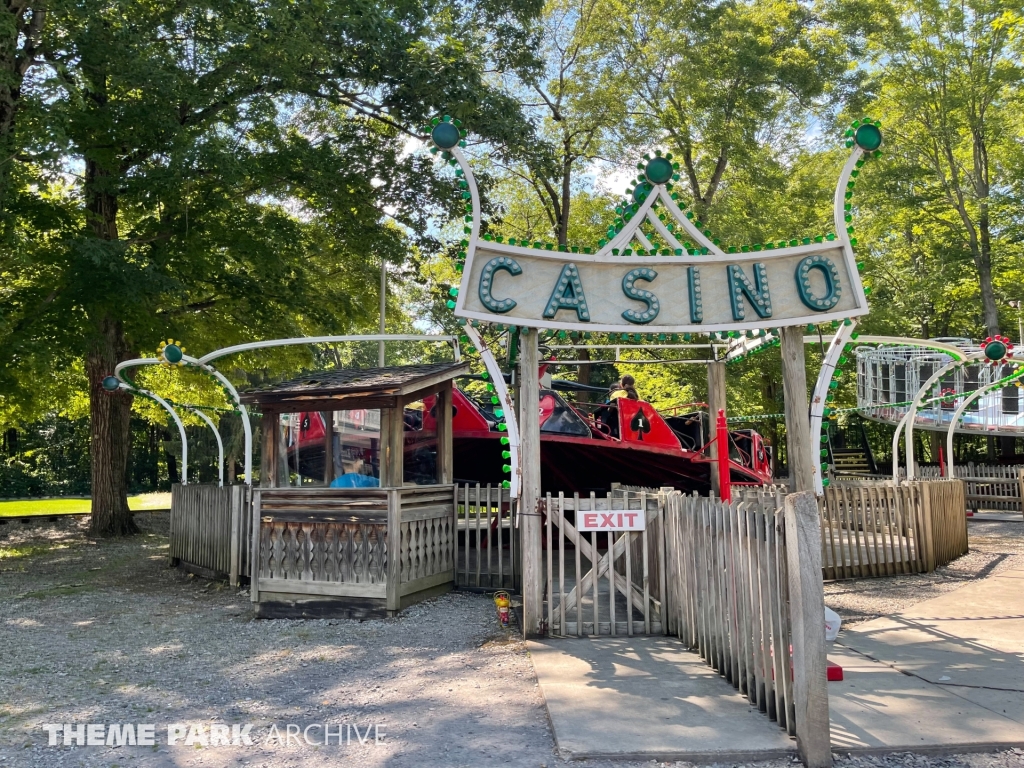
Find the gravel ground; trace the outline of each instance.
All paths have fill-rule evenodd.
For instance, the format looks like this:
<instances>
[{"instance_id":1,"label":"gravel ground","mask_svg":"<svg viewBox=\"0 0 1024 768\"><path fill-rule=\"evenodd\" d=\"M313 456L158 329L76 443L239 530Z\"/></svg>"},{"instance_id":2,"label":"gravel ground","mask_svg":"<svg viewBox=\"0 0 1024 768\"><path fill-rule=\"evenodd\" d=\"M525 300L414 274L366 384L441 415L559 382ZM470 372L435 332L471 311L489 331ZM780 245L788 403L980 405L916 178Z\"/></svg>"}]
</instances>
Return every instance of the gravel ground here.
<instances>
[{"instance_id":1,"label":"gravel ground","mask_svg":"<svg viewBox=\"0 0 1024 768\"><path fill-rule=\"evenodd\" d=\"M399 618L380 621L254 621L246 591L191 578L167 566L167 513L137 514L142 534L127 540L89 540L81 520L0 527L0 648L4 649L0 684L0 766L263 766L267 768L332 765L443 768L490 766L551 766L559 762L532 667L522 643L498 626L490 599L457 592L406 610ZM841 596L849 615L876 615L886 600L909 604L1024 556L1021 533L988 528L967 563L949 567L942 576L883 580L901 594L892 598L882 586L831 584L830 606ZM48 746L44 723L150 723L156 726L156 746ZM885 768L949 766L1024 768L1024 753L1020 751L936 758L901 754L877 758L839 756L837 765ZM167 744L167 727L175 723L209 728L210 723L252 724L252 746L215 746ZM312 747L298 738L287 744L287 726L325 724L343 728L349 744ZM573 765L632 768L656 763L588 762ZM791 759L754 763L765 768L793 768ZM366 735L367 726L376 727L381 743ZM312 728L310 738L322 741L322 731Z\"/></svg>"},{"instance_id":2,"label":"gravel ground","mask_svg":"<svg viewBox=\"0 0 1024 768\"><path fill-rule=\"evenodd\" d=\"M845 628L885 615L907 609L913 605L957 589L970 582L1007 569L1024 569L1024 520L1002 522L977 520L969 521L969 553L929 574L906 575L883 578L836 581L825 584L825 604L841 616Z\"/></svg>"}]
</instances>

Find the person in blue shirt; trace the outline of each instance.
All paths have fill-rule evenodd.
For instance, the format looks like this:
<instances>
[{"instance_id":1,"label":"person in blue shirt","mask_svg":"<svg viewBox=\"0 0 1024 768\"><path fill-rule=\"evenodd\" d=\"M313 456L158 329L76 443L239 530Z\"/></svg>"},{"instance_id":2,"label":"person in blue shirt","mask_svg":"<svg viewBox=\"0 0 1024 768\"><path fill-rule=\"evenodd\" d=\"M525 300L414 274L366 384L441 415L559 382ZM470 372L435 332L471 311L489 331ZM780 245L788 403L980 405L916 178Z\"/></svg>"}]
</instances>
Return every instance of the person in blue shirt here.
<instances>
[{"instance_id":1,"label":"person in blue shirt","mask_svg":"<svg viewBox=\"0 0 1024 768\"><path fill-rule=\"evenodd\" d=\"M363 474L364 461L360 458L353 461L343 461L344 473L336 478L331 482L330 487L335 488L355 488L380 487L379 479L369 475Z\"/></svg>"}]
</instances>

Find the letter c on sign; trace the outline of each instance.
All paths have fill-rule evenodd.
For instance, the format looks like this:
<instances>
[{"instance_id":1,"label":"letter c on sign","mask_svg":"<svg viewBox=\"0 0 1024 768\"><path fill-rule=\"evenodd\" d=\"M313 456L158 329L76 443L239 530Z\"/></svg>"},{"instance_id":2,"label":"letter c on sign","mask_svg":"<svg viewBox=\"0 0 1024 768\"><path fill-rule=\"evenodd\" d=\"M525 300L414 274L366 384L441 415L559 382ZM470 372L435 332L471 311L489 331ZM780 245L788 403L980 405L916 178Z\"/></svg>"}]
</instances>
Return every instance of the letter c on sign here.
<instances>
[{"instance_id":1,"label":"letter c on sign","mask_svg":"<svg viewBox=\"0 0 1024 768\"><path fill-rule=\"evenodd\" d=\"M510 298L500 299L495 299L491 292L496 271L505 271L514 277L522 274L522 269L515 259L503 256L494 258L486 263L481 273L478 286L478 294L481 302L488 310L498 313L504 313L509 311L517 305L516 301Z\"/></svg>"}]
</instances>

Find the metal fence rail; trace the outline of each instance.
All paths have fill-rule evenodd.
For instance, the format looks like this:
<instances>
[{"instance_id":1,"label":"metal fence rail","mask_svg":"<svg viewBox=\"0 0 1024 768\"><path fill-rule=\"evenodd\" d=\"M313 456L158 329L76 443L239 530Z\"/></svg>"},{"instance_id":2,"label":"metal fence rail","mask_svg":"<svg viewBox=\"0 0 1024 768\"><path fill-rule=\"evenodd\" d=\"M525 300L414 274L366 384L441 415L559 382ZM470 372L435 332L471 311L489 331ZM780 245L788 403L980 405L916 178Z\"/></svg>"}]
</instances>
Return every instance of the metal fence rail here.
<instances>
[{"instance_id":1,"label":"metal fence rail","mask_svg":"<svg viewBox=\"0 0 1024 768\"><path fill-rule=\"evenodd\" d=\"M468 485L456 486L455 494L457 533L459 548L456 569L456 585L461 589L491 591L499 589L518 591L521 585L520 546L520 530L517 518L517 502L511 500L509 490L490 485Z\"/></svg>"}]
</instances>

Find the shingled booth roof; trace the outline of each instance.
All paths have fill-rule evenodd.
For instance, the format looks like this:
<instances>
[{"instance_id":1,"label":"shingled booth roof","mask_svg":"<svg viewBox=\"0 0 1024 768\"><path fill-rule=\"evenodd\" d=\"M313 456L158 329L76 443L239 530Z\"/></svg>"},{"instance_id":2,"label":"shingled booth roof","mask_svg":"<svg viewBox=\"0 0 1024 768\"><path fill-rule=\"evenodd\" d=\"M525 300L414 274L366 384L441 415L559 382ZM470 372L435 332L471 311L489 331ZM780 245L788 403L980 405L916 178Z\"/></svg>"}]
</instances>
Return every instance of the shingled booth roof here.
<instances>
[{"instance_id":1,"label":"shingled booth roof","mask_svg":"<svg viewBox=\"0 0 1024 768\"><path fill-rule=\"evenodd\" d=\"M285 413L312 410L341 410L363 408L397 408L400 400L408 402L410 396L418 393L431 394L438 385L469 372L469 364L465 362L446 363L359 369L336 369L309 373L294 379L245 391L240 394L241 403L248 405L257 405L263 413Z\"/></svg>"}]
</instances>

